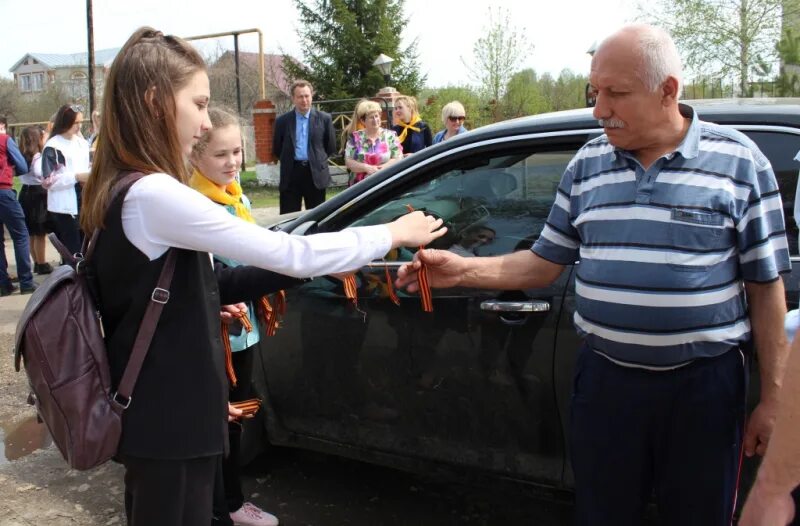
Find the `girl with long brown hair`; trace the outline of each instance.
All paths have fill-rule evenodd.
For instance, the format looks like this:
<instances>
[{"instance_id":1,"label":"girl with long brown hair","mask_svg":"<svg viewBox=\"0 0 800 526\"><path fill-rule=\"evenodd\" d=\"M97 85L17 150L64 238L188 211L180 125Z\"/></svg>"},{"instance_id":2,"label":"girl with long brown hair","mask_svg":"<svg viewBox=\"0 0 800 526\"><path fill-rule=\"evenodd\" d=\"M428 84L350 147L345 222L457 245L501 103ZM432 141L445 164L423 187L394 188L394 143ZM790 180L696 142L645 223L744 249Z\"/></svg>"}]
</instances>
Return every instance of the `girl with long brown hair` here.
<instances>
[{"instance_id":1,"label":"girl with long brown hair","mask_svg":"<svg viewBox=\"0 0 800 526\"><path fill-rule=\"evenodd\" d=\"M47 190L42 187L42 166L41 153L43 149L45 140L45 132L38 126L30 126L23 129L20 140L21 153L28 163L29 169L28 173L20 176L21 188L18 199L25 215L25 221L30 239L30 250L34 263L34 272L38 274L48 274L52 272L52 266L46 261L46 235L48 231Z\"/></svg>"},{"instance_id":2,"label":"girl with long brown hair","mask_svg":"<svg viewBox=\"0 0 800 526\"><path fill-rule=\"evenodd\" d=\"M85 188L81 222L87 234L101 228L90 267L98 289L113 383L119 382L144 311L169 251L176 253L175 273L164 308L124 417L119 457L125 466L126 509L129 525L209 525L214 476L219 457L227 448L227 416L240 414L229 409L224 353L219 330L220 305L249 299L254 296L253 267L238 267L214 274L209 253L297 277L343 272L360 267L394 247L426 244L444 233L441 222L421 213L409 214L390 224L348 229L341 232L300 237L269 231L232 215L187 185L186 157L210 125L207 109L210 97L208 76L201 56L184 40L144 27L132 35L115 58L107 78L103 103L103 122L91 174ZM111 189L126 171L147 174L133 184L127 194L110 201Z\"/></svg>"}]
</instances>

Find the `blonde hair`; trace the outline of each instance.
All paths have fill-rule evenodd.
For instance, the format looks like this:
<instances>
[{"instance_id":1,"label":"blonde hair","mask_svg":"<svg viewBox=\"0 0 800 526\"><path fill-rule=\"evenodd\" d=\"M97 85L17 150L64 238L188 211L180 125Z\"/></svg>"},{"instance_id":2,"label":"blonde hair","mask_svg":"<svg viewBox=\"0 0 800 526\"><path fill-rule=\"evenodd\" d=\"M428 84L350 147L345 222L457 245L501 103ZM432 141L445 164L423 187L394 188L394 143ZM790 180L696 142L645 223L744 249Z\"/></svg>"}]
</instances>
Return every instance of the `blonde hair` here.
<instances>
[{"instance_id":1,"label":"blonde hair","mask_svg":"<svg viewBox=\"0 0 800 526\"><path fill-rule=\"evenodd\" d=\"M167 173L185 184L189 176L177 130L175 94L187 85L194 75L207 69L203 59L193 47L181 38L168 35L149 27L141 27L129 38L114 60L106 81L103 100L101 137L94 158L90 176L83 192L83 207L80 215L82 229L88 233L103 226L110 191L122 171L137 171L147 174L157 172Z\"/></svg>"},{"instance_id":2,"label":"blonde hair","mask_svg":"<svg viewBox=\"0 0 800 526\"><path fill-rule=\"evenodd\" d=\"M211 141L215 130L231 126L237 126L241 135L241 119L235 113L219 107L213 107L208 110L209 119L213 127L206 131L194 145L190 157L195 158L203 154Z\"/></svg>"},{"instance_id":3,"label":"blonde hair","mask_svg":"<svg viewBox=\"0 0 800 526\"><path fill-rule=\"evenodd\" d=\"M369 115L373 113L382 113L382 109L380 105L376 101L365 99L360 101L356 108L356 113L359 120L363 120Z\"/></svg>"},{"instance_id":4,"label":"blonde hair","mask_svg":"<svg viewBox=\"0 0 800 526\"><path fill-rule=\"evenodd\" d=\"M402 95L397 97L394 101L395 105L399 102L404 103L410 110L411 114L410 116L412 120L419 115L418 104L416 98L412 96Z\"/></svg>"},{"instance_id":5,"label":"blonde hair","mask_svg":"<svg viewBox=\"0 0 800 526\"><path fill-rule=\"evenodd\" d=\"M363 128L362 120L368 115L375 112L382 113L382 109L379 103L369 99L361 99L356 105L352 116L350 122L347 127L343 130L341 139L343 147L346 145L348 138L356 131Z\"/></svg>"},{"instance_id":6,"label":"blonde hair","mask_svg":"<svg viewBox=\"0 0 800 526\"><path fill-rule=\"evenodd\" d=\"M442 109L442 122L446 125L449 117L456 116L466 116L466 112L464 106L458 101L453 101L446 104Z\"/></svg>"}]
</instances>

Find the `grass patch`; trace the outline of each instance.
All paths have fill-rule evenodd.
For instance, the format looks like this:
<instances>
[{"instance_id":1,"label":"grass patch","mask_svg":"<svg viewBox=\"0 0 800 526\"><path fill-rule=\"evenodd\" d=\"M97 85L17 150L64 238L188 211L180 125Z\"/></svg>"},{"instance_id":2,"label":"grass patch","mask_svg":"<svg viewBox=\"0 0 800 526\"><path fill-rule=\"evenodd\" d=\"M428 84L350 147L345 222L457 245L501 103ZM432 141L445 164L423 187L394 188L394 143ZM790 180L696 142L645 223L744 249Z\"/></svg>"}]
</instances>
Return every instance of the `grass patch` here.
<instances>
[{"instance_id":1,"label":"grass patch","mask_svg":"<svg viewBox=\"0 0 800 526\"><path fill-rule=\"evenodd\" d=\"M243 193L250 199L252 208L279 207L279 191L277 187L261 186L258 182L255 171L251 170L240 172L240 180L242 187Z\"/></svg>"},{"instance_id":2,"label":"grass patch","mask_svg":"<svg viewBox=\"0 0 800 526\"><path fill-rule=\"evenodd\" d=\"M250 200L253 208L279 207L279 191L277 187L261 186L258 182L255 171L248 170L241 172L240 177L243 192ZM334 188L328 188L326 192L326 199L329 199L346 189L346 187L336 187Z\"/></svg>"}]
</instances>

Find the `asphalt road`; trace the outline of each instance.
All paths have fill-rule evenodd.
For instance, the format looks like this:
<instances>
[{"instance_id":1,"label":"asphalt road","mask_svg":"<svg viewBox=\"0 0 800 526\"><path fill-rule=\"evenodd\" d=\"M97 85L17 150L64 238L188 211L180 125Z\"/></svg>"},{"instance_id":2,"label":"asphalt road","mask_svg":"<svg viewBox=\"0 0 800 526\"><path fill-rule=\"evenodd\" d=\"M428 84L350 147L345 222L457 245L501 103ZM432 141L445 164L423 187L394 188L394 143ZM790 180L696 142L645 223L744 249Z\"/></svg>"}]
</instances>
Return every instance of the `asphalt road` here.
<instances>
[{"instance_id":1,"label":"asphalt road","mask_svg":"<svg viewBox=\"0 0 800 526\"><path fill-rule=\"evenodd\" d=\"M498 486L466 486L450 480L435 479L331 456L295 450L277 449L273 453L250 466L245 482L246 495L256 504L278 516L282 524L288 526L311 525L418 526L471 525L519 525L558 526L572 524L571 506L562 500L546 500L532 496L526 488L505 484Z\"/></svg>"}]
</instances>

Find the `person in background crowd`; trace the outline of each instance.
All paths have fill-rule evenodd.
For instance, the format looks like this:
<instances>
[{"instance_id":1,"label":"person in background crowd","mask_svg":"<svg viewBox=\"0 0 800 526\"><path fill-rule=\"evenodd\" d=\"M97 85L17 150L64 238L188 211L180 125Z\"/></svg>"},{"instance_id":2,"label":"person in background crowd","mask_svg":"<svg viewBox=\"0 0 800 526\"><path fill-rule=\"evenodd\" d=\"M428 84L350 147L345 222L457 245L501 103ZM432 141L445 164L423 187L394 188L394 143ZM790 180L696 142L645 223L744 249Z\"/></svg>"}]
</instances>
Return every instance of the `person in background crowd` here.
<instances>
[{"instance_id":1,"label":"person in background crowd","mask_svg":"<svg viewBox=\"0 0 800 526\"><path fill-rule=\"evenodd\" d=\"M4 237L2 231L3 225L7 229L12 239L13 243L21 294L28 294L33 292L36 288L31 269L29 236L25 223L25 218L22 208L16 198L16 193L12 188L14 175L20 175L28 172L28 166L16 143L6 132L8 124L6 117L0 117L0 238ZM18 289L11 281L8 271L8 265L4 248L0 253L0 296L8 296Z\"/></svg>"},{"instance_id":2,"label":"person in background crowd","mask_svg":"<svg viewBox=\"0 0 800 526\"><path fill-rule=\"evenodd\" d=\"M466 117L466 112L464 107L459 101L453 101L442 107L442 119L445 129L437 133L433 139L433 144L437 144L454 136L468 131L464 125Z\"/></svg>"},{"instance_id":3,"label":"person in background crowd","mask_svg":"<svg viewBox=\"0 0 800 526\"><path fill-rule=\"evenodd\" d=\"M189 179L186 162L194 146L211 127L207 110L211 94L204 58L184 40L146 27L138 29L120 49L108 73L103 100L103 132L85 189L80 223L87 234L101 228L90 267L97 285L98 303L103 318L113 387L119 384L144 312L165 262L174 256L175 270L169 293L129 404L124 413L118 457L125 469L125 509L129 526L203 526L211 523L213 487L221 455L228 451L226 419L240 417L242 412L229 406L224 350L219 331L221 304L234 304L253 298L265 284L261 267L297 278L352 271L400 246L427 244L445 233L442 222L420 212L408 214L391 223L301 237L264 229L233 215L186 185ZM127 172L143 173L124 196L111 200L111 191ZM211 266L209 253L249 265L225 269Z\"/></svg>"},{"instance_id":4,"label":"person in background crowd","mask_svg":"<svg viewBox=\"0 0 800 526\"><path fill-rule=\"evenodd\" d=\"M90 135L87 141L89 143L90 149L93 152L96 148L95 142L97 139L100 131L101 123L101 112L96 109L91 112L91 128Z\"/></svg>"},{"instance_id":5,"label":"person in background crowd","mask_svg":"<svg viewBox=\"0 0 800 526\"><path fill-rule=\"evenodd\" d=\"M576 493L575 524L583 526L639 525L650 498L655 497L661 525L730 526L735 504L741 455L764 454L778 408L777 398L789 349L783 327L786 305L781 274L791 270L778 184L769 162L751 140L738 131L699 120L693 109L678 102L682 76L680 58L669 34L649 25L625 26L602 42L593 57L590 78L596 98L594 113L606 133L586 143L567 166L549 216L533 248L498 257L463 258L448 251L424 250L417 253L415 261L400 268L398 285L417 289L416 274L421 262L426 265L430 286L520 290L545 288L577 260L575 325L584 342L577 358L570 422L571 451ZM749 349L759 352L760 401L745 423Z\"/></svg>"},{"instance_id":6,"label":"person in background crowd","mask_svg":"<svg viewBox=\"0 0 800 526\"><path fill-rule=\"evenodd\" d=\"M80 252L82 240L78 219L79 198L77 184L87 182L90 165L88 142L79 134L83 120L83 115L79 107L70 105L63 105L56 114L54 124L50 137L45 144L42 156L42 165L43 185L47 190L47 208L50 213L53 230L57 237L73 254Z\"/></svg>"},{"instance_id":7,"label":"person in background crowd","mask_svg":"<svg viewBox=\"0 0 800 526\"><path fill-rule=\"evenodd\" d=\"M425 121L421 120L418 110L417 100L413 97L404 95L397 97L394 101L394 118L397 124L392 126L392 130L398 135L398 139L402 146L404 156L408 156L425 148L432 144L432 133L430 128Z\"/></svg>"},{"instance_id":8,"label":"person in background crowd","mask_svg":"<svg viewBox=\"0 0 800 526\"><path fill-rule=\"evenodd\" d=\"M298 80L292 84L290 91L294 105L292 110L277 118L273 138L273 154L280 160L280 214L299 211L303 202L306 210L314 208L325 201L326 188L330 185L330 173L328 165L328 158L336 153L336 139L331 116L327 113L312 109L313 87L308 81Z\"/></svg>"},{"instance_id":9,"label":"person in background crowd","mask_svg":"<svg viewBox=\"0 0 800 526\"><path fill-rule=\"evenodd\" d=\"M349 186L357 183L386 166L402 158L402 147L394 131L382 128L381 124L382 118L381 106L375 101L364 99L357 104L355 112L356 119L351 122L351 127L360 125L364 128L350 133L347 139L345 151L345 164L350 172Z\"/></svg>"},{"instance_id":10,"label":"person in background crowd","mask_svg":"<svg viewBox=\"0 0 800 526\"><path fill-rule=\"evenodd\" d=\"M224 208L227 212L253 224L249 202L236 178L242 161L242 130L238 116L217 108L210 108L209 119L212 126L194 146L190 158L194 170L190 180L190 186ZM214 512L218 524L250 526L278 526L278 519L245 499L240 481L239 453L243 428L241 422L233 421L228 426L230 454L222 460L221 488L215 497ZM252 330L246 331L240 321L231 320L228 328L233 371L236 379L236 386L231 386L230 402L239 402L257 397L251 382L254 355L263 329L258 322L259 310L250 302L239 306L230 306L230 310L241 311L248 315L252 324ZM215 254L215 260L228 267L240 266L239 262ZM276 290L295 283L287 277L287 285L276 286Z\"/></svg>"},{"instance_id":11,"label":"person in background crowd","mask_svg":"<svg viewBox=\"0 0 800 526\"><path fill-rule=\"evenodd\" d=\"M29 172L19 177L22 184L19 196L19 201L25 216L25 221L30 239L30 249L34 264L34 272L38 274L49 274L53 270L46 258L46 236L48 232L47 190L42 187L42 165L41 154L45 141L44 131L38 126L30 126L23 129L20 142L20 147L29 167Z\"/></svg>"}]
</instances>

